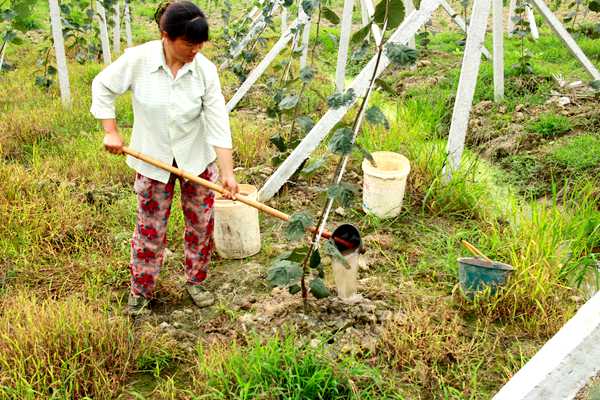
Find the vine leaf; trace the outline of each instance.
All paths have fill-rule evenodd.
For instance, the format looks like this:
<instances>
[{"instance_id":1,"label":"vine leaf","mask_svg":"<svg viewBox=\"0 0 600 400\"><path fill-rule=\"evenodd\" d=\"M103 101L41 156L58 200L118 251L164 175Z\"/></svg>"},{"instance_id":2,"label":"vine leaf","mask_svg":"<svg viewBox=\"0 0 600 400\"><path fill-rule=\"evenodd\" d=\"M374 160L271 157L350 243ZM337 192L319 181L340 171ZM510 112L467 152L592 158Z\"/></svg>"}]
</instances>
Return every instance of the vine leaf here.
<instances>
[{"instance_id":1,"label":"vine leaf","mask_svg":"<svg viewBox=\"0 0 600 400\"><path fill-rule=\"evenodd\" d=\"M384 114L378 106L372 106L366 111L365 116L368 122L376 125L378 124L383 125L386 130L390 129L390 125L387 119Z\"/></svg>"},{"instance_id":2,"label":"vine leaf","mask_svg":"<svg viewBox=\"0 0 600 400\"><path fill-rule=\"evenodd\" d=\"M323 243L322 248L323 253L329 256L343 264L347 269L351 267L346 259L337 248L331 238Z\"/></svg>"},{"instance_id":3,"label":"vine leaf","mask_svg":"<svg viewBox=\"0 0 600 400\"><path fill-rule=\"evenodd\" d=\"M310 66L303 67L300 71L299 77L301 81L305 83L309 83L314 78L315 74L313 70Z\"/></svg>"},{"instance_id":4,"label":"vine leaf","mask_svg":"<svg viewBox=\"0 0 600 400\"><path fill-rule=\"evenodd\" d=\"M300 98L296 95L289 95L285 97L279 102L278 106L280 110L289 110L294 108L298 102Z\"/></svg>"},{"instance_id":5,"label":"vine leaf","mask_svg":"<svg viewBox=\"0 0 600 400\"><path fill-rule=\"evenodd\" d=\"M600 90L600 80L595 80L590 83L590 85L591 87L596 90Z\"/></svg>"},{"instance_id":6,"label":"vine leaf","mask_svg":"<svg viewBox=\"0 0 600 400\"><path fill-rule=\"evenodd\" d=\"M345 106L349 106L355 99L355 94L354 90L350 87L345 93L337 92L327 98L327 103L329 107L333 109L337 109Z\"/></svg>"},{"instance_id":7,"label":"vine leaf","mask_svg":"<svg viewBox=\"0 0 600 400\"><path fill-rule=\"evenodd\" d=\"M299 240L304 236L307 229L314 224L313 219L308 213L304 212L297 212L292 215L289 220L285 230L285 234L288 240L293 241Z\"/></svg>"},{"instance_id":8,"label":"vine leaf","mask_svg":"<svg viewBox=\"0 0 600 400\"><path fill-rule=\"evenodd\" d=\"M273 286L284 287L296 284L301 277L303 272L299 263L294 262L287 260L278 260L269 269L267 273L267 279Z\"/></svg>"},{"instance_id":9,"label":"vine leaf","mask_svg":"<svg viewBox=\"0 0 600 400\"><path fill-rule=\"evenodd\" d=\"M287 150L287 146L284 140L279 134L275 134L269 138L269 141L279 150L277 151L283 152Z\"/></svg>"},{"instance_id":10,"label":"vine leaf","mask_svg":"<svg viewBox=\"0 0 600 400\"><path fill-rule=\"evenodd\" d=\"M313 12L317 5L315 0L303 0L301 4L302 7L307 16L311 16Z\"/></svg>"},{"instance_id":11,"label":"vine leaf","mask_svg":"<svg viewBox=\"0 0 600 400\"><path fill-rule=\"evenodd\" d=\"M600 12L600 1L598 0L593 0L589 2L588 7L590 11L596 12Z\"/></svg>"},{"instance_id":12,"label":"vine leaf","mask_svg":"<svg viewBox=\"0 0 600 400\"><path fill-rule=\"evenodd\" d=\"M373 166L376 166L376 163L371 153L366 149L362 146L357 143L355 143L355 146L363 155Z\"/></svg>"},{"instance_id":13,"label":"vine leaf","mask_svg":"<svg viewBox=\"0 0 600 400\"><path fill-rule=\"evenodd\" d=\"M310 268L318 268L321 263L321 257L318 249L315 249L311 255L309 264Z\"/></svg>"},{"instance_id":14,"label":"vine leaf","mask_svg":"<svg viewBox=\"0 0 600 400\"><path fill-rule=\"evenodd\" d=\"M351 205L356 193L359 192L355 186L348 183L340 182L339 184L335 184L330 186L327 190L327 194L330 199L333 199L339 203L343 208L348 207Z\"/></svg>"},{"instance_id":15,"label":"vine leaf","mask_svg":"<svg viewBox=\"0 0 600 400\"><path fill-rule=\"evenodd\" d=\"M323 17L334 25L336 25L340 23L340 19L338 15L332 10L328 7L323 7L321 11L321 14Z\"/></svg>"},{"instance_id":16,"label":"vine leaf","mask_svg":"<svg viewBox=\"0 0 600 400\"><path fill-rule=\"evenodd\" d=\"M288 289L289 293L293 295L301 291L301 286L297 284L294 284L288 287Z\"/></svg>"},{"instance_id":17,"label":"vine leaf","mask_svg":"<svg viewBox=\"0 0 600 400\"><path fill-rule=\"evenodd\" d=\"M309 285L311 294L312 294L315 298L320 299L330 296L330 292L328 288L325 286L324 281L320 278L317 277L312 280Z\"/></svg>"},{"instance_id":18,"label":"vine leaf","mask_svg":"<svg viewBox=\"0 0 600 400\"><path fill-rule=\"evenodd\" d=\"M329 150L335 154L344 155L351 153L353 145L352 144L352 131L349 127L345 127L336 130L331 139L328 146Z\"/></svg>"},{"instance_id":19,"label":"vine leaf","mask_svg":"<svg viewBox=\"0 0 600 400\"><path fill-rule=\"evenodd\" d=\"M301 171L302 174L307 175L311 175L325 164L326 159L325 157L321 157L315 160L310 160L306 165Z\"/></svg>"},{"instance_id":20,"label":"vine leaf","mask_svg":"<svg viewBox=\"0 0 600 400\"><path fill-rule=\"evenodd\" d=\"M366 39L369 34L372 25L372 21L366 25L362 28L354 33L351 38L351 43L353 44L357 44L362 42Z\"/></svg>"},{"instance_id":21,"label":"vine leaf","mask_svg":"<svg viewBox=\"0 0 600 400\"><path fill-rule=\"evenodd\" d=\"M296 123L301 127L304 132L308 132L313 128L314 124L313 120L310 117L306 116L301 116L296 119Z\"/></svg>"},{"instance_id":22,"label":"vine leaf","mask_svg":"<svg viewBox=\"0 0 600 400\"><path fill-rule=\"evenodd\" d=\"M375 8L373 19L379 26L383 28L386 11L386 3L389 2L388 9L388 14L387 29L389 30L397 28L401 24L404 19L405 15L405 10L404 5L402 0L381 0Z\"/></svg>"},{"instance_id":23,"label":"vine leaf","mask_svg":"<svg viewBox=\"0 0 600 400\"><path fill-rule=\"evenodd\" d=\"M404 45L396 43L389 43L385 45L385 53L392 63L398 66L404 66L414 64L417 58L417 52L416 50Z\"/></svg>"}]
</instances>

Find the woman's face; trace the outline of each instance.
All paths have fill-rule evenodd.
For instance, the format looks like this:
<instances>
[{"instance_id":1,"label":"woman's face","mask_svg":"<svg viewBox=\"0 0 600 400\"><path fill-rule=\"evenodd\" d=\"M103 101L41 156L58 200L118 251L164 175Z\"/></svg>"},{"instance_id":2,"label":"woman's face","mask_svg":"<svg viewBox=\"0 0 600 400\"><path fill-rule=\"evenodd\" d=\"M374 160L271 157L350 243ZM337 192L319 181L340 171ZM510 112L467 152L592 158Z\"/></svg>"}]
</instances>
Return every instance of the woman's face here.
<instances>
[{"instance_id":1,"label":"woman's face","mask_svg":"<svg viewBox=\"0 0 600 400\"><path fill-rule=\"evenodd\" d=\"M163 37L166 41L171 51L171 55L178 61L183 63L187 63L192 62L198 52L202 49L204 43L192 43L187 41L182 38L178 38L172 41L163 31Z\"/></svg>"}]
</instances>

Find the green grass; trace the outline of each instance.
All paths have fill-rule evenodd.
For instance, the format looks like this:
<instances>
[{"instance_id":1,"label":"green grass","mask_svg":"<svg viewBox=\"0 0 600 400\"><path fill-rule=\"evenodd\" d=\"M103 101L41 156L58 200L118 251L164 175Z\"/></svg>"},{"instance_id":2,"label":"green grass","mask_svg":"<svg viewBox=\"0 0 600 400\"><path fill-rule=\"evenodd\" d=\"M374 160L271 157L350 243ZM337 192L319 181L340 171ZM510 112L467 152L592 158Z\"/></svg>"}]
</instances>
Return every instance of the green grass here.
<instances>
[{"instance_id":1,"label":"green grass","mask_svg":"<svg viewBox=\"0 0 600 400\"><path fill-rule=\"evenodd\" d=\"M581 171L593 168L597 169L600 165L600 137L592 134L587 134L570 138L562 145L555 148L550 154L550 158L558 163L560 166L577 171Z\"/></svg>"},{"instance_id":2,"label":"green grass","mask_svg":"<svg viewBox=\"0 0 600 400\"><path fill-rule=\"evenodd\" d=\"M541 114L536 120L531 121L526 128L531 132L537 133L545 137L554 137L566 133L572 129L572 124L568 117L552 113Z\"/></svg>"}]
</instances>

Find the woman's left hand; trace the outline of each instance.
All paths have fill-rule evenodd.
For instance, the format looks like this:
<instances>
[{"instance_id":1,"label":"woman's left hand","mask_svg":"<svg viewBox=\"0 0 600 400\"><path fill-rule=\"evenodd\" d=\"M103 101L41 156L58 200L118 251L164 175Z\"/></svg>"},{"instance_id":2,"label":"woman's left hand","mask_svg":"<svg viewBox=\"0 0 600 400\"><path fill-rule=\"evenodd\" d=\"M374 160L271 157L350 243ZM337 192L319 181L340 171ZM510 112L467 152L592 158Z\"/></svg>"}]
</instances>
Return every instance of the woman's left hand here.
<instances>
[{"instance_id":1,"label":"woman's left hand","mask_svg":"<svg viewBox=\"0 0 600 400\"><path fill-rule=\"evenodd\" d=\"M239 188L234 175L230 176L223 176L222 181L224 189L226 189L228 193L224 194L223 196L228 199L234 200L235 198L235 194L239 193Z\"/></svg>"}]
</instances>

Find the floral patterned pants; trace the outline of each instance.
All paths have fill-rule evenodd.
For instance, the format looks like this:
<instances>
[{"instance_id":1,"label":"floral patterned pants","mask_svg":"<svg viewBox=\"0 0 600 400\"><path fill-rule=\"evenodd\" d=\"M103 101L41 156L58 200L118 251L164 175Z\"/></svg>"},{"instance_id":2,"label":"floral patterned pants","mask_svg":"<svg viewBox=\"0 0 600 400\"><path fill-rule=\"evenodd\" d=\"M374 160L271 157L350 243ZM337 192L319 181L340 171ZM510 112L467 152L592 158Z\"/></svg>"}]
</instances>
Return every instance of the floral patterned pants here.
<instances>
[{"instance_id":1,"label":"floral patterned pants","mask_svg":"<svg viewBox=\"0 0 600 400\"><path fill-rule=\"evenodd\" d=\"M170 214L176 178L180 181L182 207L185 221L184 245L185 269L188 284L198 284L206 279L208 266L213 248L212 234L214 226L213 211L214 193L200 185L174 176L165 184L137 173L134 186L138 199L137 223L131 243L131 258L130 262L131 278L131 294L148 298L152 295L163 259L163 255L166 244L167 225ZM199 177L215 182L218 177L218 170L213 162Z\"/></svg>"}]
</instances>

